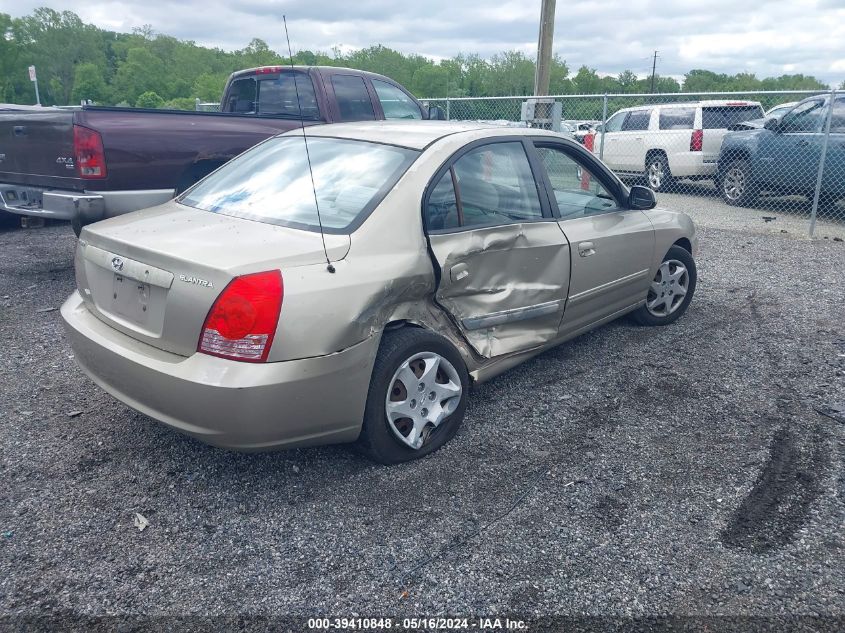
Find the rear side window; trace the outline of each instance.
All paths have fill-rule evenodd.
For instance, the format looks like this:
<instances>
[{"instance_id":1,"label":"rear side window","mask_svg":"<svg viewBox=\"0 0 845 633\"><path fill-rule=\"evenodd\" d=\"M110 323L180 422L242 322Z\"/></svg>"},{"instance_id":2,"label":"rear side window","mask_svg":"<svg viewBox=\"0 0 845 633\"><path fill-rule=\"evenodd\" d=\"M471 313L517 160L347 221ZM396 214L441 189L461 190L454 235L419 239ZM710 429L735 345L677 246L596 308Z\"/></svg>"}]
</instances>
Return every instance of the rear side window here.
<instances>
[{"instance_id":1,"label":"rear side window","mask_svg":"<svg viewBox=\"0 0 845 633\"><path fill-rule=\"evenodd\" d=\"M753 106L732 106L704 107L702 110L702 124L704 129L726 129L735 124L744 122L755 119L762 118L764 114L761 106L755 105Z\"/></svg>"},{"instance_id":2,"label":"rear side window","mask_svg":"<svg viewBox=\"0 0 845 633\"><path fill-rule=\"evenodd\" d=\"M248 77L235 80L230 85L226 104L224 104L224 111L231 113L239 113L246 114L255 112L257 96L257 81L252 77Z\"/></svg>"},{"instance_id":3,"label":"rear side window","mask_svg":"<svg viewBox=\"0 0 845 633\"><path fill-rule=\"evenodd\" d=\"M258 114L272 115L299 116L301 106L302 117L313 119L319 117L319 111L312 81L307 75L297 72L282 72L277 79L263 79L258 81ZM297 104L297 92L300 100Z\"/></svg>"},{"instance_id":4,"label":"rear side window","mask_svg":"<svg viewBox=\"0 0 845 633\"><path fill-rule=\"evenodd\" d=\"M542 209L537 188L526 153L521 142L501 142L480 146L461 156L450 170L443 175L432 190L426 208L426 227L430 230L436 230L463 227L495 226L542 219ZM451 170L457 183L457 191L453 188Z\"/></svg>"},{"instance_id":5,"label":"rear side window","mask_svg":"<svg viewBox=\"0 0 845 633\"><path fill-rule=\"evenodd\" d=\"M640 131L648 129L651 115L650 109L645 111L636 111L630 112L622 127L622 131Z\"/></svg>"},{"instance_id":6,"label":"rear side window","mask_svg":"<svg viewBox=\"0 0 845 633\"><path fill-rule=\"evenodd\" d=\"M693 129L695 117L696 108L661 108L659 115L659 130L682 130Z\"/></svg>"},{"instance_id":7,"label":"rear side window","mask_svg":"<svg viewBox=\"0 0 845 633\"><path fill-rule=\"evenodd\" d=\"M313 176L313 187L303 137L297 135L275 137L258 145L237 157L203 180L177 200L182 204L211 212L262 222L319 231L314 189L316 191L322 225L329 232L341 233L363 221L404 173L419 153L414 150L369 142L317 137L309 137L307 144Z\"/></svg>"},{"instance_id":8,"label":"rear side window","mask_svg":"<svg viewBox=\"0 0 845 633\"><path fill-rule=\"evenodd\" d=\"M362 77L353 75L333 75L331 81L338 104L341 118L344 121L375 120L375 115L372 103L364 81Z\"/></svg>"},{"instance_id":9,"label":"rear side window","mask_svg":"<svg viewBox=\"0 0 845 633\"><path fill-rule=\"evenodd\" d=\"M386 119L422 119L422 114L420 109L414 101L405 93L401 89L386 82L373 79L372 82L383 110Z\"/></svg>"}]
</instances>

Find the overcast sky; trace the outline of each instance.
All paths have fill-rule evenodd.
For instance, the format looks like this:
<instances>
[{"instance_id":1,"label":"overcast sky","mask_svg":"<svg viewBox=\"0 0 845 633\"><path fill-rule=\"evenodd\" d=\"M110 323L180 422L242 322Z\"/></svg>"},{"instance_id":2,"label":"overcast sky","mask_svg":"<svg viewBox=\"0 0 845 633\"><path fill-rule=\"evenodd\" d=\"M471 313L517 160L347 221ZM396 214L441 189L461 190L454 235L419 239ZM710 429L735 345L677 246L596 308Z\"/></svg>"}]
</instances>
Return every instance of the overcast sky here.
<instances>
[{"instance_id":1,"label":"overcast sky","mask_svg":"<svg viewBox=\"0 0 845 633\"><path fill-rule=\"evenodd\" d=\"M103 0L0 0L0 11L21 17L40 5L75 11L84 21L120 32L148 24L157 32L227 49L243 48L254 36L264 39L275 51L285 51L281 15L287 14L293 48L329 51L334 45L346 50L380 43L407 53L417 53L439 59L463 52L476 52L486 57L506 49L519 49L535 56L540 1L412 0L151 0L140 2ZM650 72L652 51L659 50L658 73L677 76L694 67L730 73L749 71L761 77L791 73L810 74L838 85L845 77L845 0L773 0L768 3L737 0L583 0L557 3L554 50L564 58L574 72L582 63L610 75L628 68L642 76Z\"/></svg>"}]
</instances>

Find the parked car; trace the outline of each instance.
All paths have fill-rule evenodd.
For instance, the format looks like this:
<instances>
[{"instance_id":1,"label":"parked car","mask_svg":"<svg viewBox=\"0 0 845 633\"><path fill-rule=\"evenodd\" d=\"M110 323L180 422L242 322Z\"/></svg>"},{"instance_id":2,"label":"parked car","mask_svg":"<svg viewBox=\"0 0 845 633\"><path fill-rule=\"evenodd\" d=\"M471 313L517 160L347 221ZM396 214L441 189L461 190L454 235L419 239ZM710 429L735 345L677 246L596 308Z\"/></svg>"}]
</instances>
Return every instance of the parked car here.
<instances>
[{"instance_id":1,"label":"parked car","mask_svg":"<svg viewBox=\"0 0 845 633\"><path fill-rule=\"evenodd\" d=\"M358 441L375 460L391 464L428 454L454 436L464 415L469 388L553 346L630 312L643 325L669 325L686 311L696 287L696 234L688 216L656 207L651 190L626 186L579 144L551 131L472 124L387 122L311 127L306 147L299 131L277 136L245 152L172 201L157 207L84 227L75 256L78 288L60 309L77 362L95 382L124 403L176 429L218 446L253 449Z\"/></svg>"},{"instance_id":2,"label":"parked car","mask_svg":"<svg viewBox=\"0 0 845 633\"><path fill-rule=\"evenodd\" d=\"M775 117L781 117L799 102L790 102L788 103L780 104L769 109L765 114L763 118L752 119L735 123L728 127L728 131L734 131L763 128L768 119Z\"/></svg>"},{"instance_id":3,"label":"parked car","mask_svg":"<svg viewBox=\"0 0 845 633\"><path fill-rule=\"evenodd\" d=\"M765 112L765 118L777 117L781 117L794 107L799 102L788 102L786 103L779 104L771 108Z\"/></svg>"},{"instance_id":4,"label":"parked car","mask_svg":"<svg viewBox=\"0 0 845 633\"><path fill-rule=\"evenodd\" d=\"M752 206L760 193L766 191L782 194L797 194L813 196L817 182L826 121L830 114L830 135L820 193L822 202L827 205L845 197L845 95L837 95L830 112L830 94L824 94L804 99L781 117L776 116L767 120L763 128L734 132L725 136L721 149L718 165L717 185L726 203L733 205Z\"/></svg>"},{"instance_id":5,"label":"parked car","mask_svg":"<svg viewBox=\"0 0 845 633\"><path fill-rule=\"evenodd\" d=\"M675 179L682 178L697 180L712 178L715 173L722 139L729 127L738 122L764 116L759 102L709 100L696 102L641 106L619 110L600 129L594 141L593 151L597 154L601 153L605 163L623 177L645 177L649 187L655 191L665 191L675 189Z\"/></svg>"},{"instance_id":6,"label":"parked car","mask_svg":"<svg viewBox=\"0 0 845 633\"><path fill-rule=\"evenodd\" d=\"M31 107L0 113L0 156L0 209L18 214L73 221L77 234L83 224L162 203L188 187L242 151L277 133L299 127L302 119L308 125L333 122L401 118L419 119L443 115L439 108L427 109L397 83L382 75L344 68L270 66L239 71L231 75L225 87L218 112L197 112L85 106L69 109Z\"/></svg>"}]
</instances>

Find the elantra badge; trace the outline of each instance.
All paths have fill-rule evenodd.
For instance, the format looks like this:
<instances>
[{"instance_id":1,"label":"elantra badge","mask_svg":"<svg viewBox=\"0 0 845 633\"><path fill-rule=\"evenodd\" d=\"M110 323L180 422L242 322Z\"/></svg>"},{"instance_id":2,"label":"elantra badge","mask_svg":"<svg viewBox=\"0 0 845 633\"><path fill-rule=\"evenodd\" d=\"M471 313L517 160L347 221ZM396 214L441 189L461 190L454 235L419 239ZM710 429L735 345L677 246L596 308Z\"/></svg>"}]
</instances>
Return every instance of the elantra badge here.
<instances>
[{"instance_id":1,"label":"elantra badge","mask_svg":"<svg viewBox=\"0 0 845 633\"><path fill-rule=\"evenodd\" d=\"M181 273L179 276L180 281L209 288L213 288L212 282L199 278L191 276L187 276Z\"/></svg>"}]
</instances>

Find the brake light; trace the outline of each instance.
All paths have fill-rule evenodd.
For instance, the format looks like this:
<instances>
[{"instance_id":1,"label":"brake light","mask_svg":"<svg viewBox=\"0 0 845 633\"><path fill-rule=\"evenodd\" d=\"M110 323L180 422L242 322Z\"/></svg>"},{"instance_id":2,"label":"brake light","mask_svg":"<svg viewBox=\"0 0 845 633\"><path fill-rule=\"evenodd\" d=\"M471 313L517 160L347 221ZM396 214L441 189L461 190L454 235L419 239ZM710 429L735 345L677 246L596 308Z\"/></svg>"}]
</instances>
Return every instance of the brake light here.
<instances>
[{"instance_id":1,"label":"brake light","mask_svg":"<svg viewBox=\"0 0 845 633\"><path fill-rule=\"evenodd\" d=\"M703 143L703 130L698 129L692 131L690 142L690 151L702 151Z\"/></svg>"},{"instance_id":2,"label":"brake light","mask_svg":"<svg viewBox=\"0 0 845 633\"><path fill-rule=\"evenodd\" d=\"M273 74L282 72L283 68L282 66L268 66L264 67L260 67L255 70L255 74Z\"/></svg>"},{"instance_id":3,"label":"brake light","mask_svg":"<svg viewBox=\"0 0 845 633\"><path fill-rule=\"evenodd\" d=\"M233 360L252 362L266 362L278 323L283 297L283 279L280 271L276 270L237 277L230 282L217 298L205 320L198 345L199 352Z\"/></svg>"},{"instance_id":4,"label":"brake light","mask_svg":"<svg viewBox=\"0 0 845 633\"><path fill-rule=\"evenodd\" d=\"M101 179L107 177L107 169L101 135L97 131L78 125L73 125L74 152L75 160L79 177L87 179Z\"/></svg>"}]
</instances>

